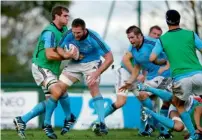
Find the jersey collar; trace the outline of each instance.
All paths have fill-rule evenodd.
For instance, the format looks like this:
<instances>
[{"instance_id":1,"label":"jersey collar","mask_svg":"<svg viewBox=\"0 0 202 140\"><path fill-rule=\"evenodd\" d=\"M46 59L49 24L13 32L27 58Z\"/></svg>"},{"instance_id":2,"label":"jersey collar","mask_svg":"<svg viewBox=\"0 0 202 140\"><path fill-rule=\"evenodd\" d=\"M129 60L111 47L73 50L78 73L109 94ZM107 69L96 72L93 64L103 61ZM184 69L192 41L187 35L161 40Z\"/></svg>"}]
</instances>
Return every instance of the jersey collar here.
<instances>
[{"instance_id":1,"label":"jersey collar","mask_svg":"<svg viewBox=\"0 0 202 140\"><path fill-rule=\"evenodd\" d=\"M144 39L145 39L143 35L143 38L142 43L139 48L136 48L137 51L139 51L142 47L144 43Z\"/></svg>"},{"instance_id":2,"label":"jersey collar","mask_svg":"<svg viewBox=\"0 0 202 140\"><path fill-rule=\"evenodd\" d=\"M175 32L183 29L179 28L176 28L176 29L169 30L168 32Z\"/></svg>"},{"instance_id":3,"label":"jersey collar","mask_svg":"<svg viewBox=\"0 0 202 140\"><path fill-rule=\"evenodd\" d=\"M52 21L50 24L56 27L58 31L59 30L61 32L63 32L63 26L60 30Z\"/></svg>"},{"instance_id":4,"label":"jersey collar","mask_svg":"<svg viewBox=\"0 0 202 140\"><path fill-rule=\"evenodd\" d=\"M81 38L80 41L85 40L87 38L89 33L88 29L86 29L87 31L86 35Z\"/></svg>"}]
</instances>

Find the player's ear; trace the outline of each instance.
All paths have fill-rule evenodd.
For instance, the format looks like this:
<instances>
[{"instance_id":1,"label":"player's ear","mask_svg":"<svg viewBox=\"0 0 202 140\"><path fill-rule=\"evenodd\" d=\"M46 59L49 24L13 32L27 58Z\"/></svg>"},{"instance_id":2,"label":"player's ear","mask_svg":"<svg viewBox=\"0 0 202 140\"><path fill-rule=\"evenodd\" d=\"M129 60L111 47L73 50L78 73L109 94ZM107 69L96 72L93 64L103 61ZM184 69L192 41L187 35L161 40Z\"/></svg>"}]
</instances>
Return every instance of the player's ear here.
<instances>
[{"instance_id":1,"label":"player's ear","mask_svg":"<svg viewBox=\"0 0 202 140\"><path fill-rule=\"evenodd\" d=\"M139 39L143 36L140 34L138 34L137 37Z\"/></svg>"}]
</instances>

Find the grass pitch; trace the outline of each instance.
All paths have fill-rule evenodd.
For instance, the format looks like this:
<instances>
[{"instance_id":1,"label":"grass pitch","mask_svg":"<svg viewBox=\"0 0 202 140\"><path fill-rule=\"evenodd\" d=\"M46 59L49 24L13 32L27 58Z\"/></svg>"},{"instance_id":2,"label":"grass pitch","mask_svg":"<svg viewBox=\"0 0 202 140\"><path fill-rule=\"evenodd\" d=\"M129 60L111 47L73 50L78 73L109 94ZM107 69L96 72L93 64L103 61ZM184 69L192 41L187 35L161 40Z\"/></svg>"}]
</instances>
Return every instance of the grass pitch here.
<instances>
[{"instance_id":1,"label":"grass pitch","mask_svg":"<svg viewBox=\"0 0 202 140\"><path fill-rule=\"evenodd\" d=\"M65 136L60 135L60 129L55 129L55 131L58 137L58 140L155 140L158 135L158 132L152 133L154 134L150 137L142 137L138 136L138 131L133 129L110 129L108 135L104 136L97 136L90 130L72 130L64 135ZM28 129L30 130L26 130L26 140L48 140L43 130L39 129ZM20 139L15 130L1 130L1 140L20 140ZM179 133L175 133L177 132L171 134L175 135L174 136L173 140L183 140L183 133L185 132Z\"/></svg>"}]
</instances>

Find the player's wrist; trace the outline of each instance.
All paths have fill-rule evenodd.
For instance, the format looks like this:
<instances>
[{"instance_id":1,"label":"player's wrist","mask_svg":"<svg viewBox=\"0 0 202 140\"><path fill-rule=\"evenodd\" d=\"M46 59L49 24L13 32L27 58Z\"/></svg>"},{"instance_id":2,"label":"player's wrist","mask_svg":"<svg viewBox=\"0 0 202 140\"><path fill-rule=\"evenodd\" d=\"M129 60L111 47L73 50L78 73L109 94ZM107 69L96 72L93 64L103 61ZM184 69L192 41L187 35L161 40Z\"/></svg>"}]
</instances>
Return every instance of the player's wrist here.
<instances>
[{"instance_id":1,"label":"player's wrist","mask_svg":"<svg viewBox=\"0 0 202 140\"><path fill-rule=\"evenodd\" d=\"M98 75L99 77L101 74L101 72L98 68L96 72Z\"/></svg>"},{"instance_id":2,"label":"player's wrist","mask_svg":"<svg viewBox=\"0 0 202 140\"><path fill-rule=\"evenodd\" d=\"M68 52L64 52L63 57L65 59L70 59L71 58L69 53Z\"/></svg>"}]
</instances>

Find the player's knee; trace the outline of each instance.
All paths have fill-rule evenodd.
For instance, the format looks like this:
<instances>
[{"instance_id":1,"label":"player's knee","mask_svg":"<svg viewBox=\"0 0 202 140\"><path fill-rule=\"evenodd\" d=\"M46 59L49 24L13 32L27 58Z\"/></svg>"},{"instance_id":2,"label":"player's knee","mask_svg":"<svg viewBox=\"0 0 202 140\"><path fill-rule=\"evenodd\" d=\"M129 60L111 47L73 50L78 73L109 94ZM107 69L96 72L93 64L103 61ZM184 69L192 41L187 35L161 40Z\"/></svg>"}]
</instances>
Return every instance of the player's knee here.
<instances>
[{"instance_id":1,"label":"player's knee","mask_svg":"<svg viewBox=\"0 0 202 140\"><path fill-rule=\"evenodd\" d=\"M149 96L146 92L142 91L144 92L140 92L138 98L141 102L142 101L149 97Z\"/></svg>"},{"instance_id":2,"label":"player's knee","mask_svg":"<svg viewBox=\"0 0 202 140\"><path fill-rule=\"evenodd\" d=\"M88 87L90 91L90 92L93 97L98 95L99 93L100 95L99 86L98 84L94 84L92 85L88 85Z\"/></svg>"},{"instance_id":3,"label":"player's knee","mask_svg":"<svg viewBox=\"0 0 202 140\"><path fill-rule=\"evenodd\" d=\"M88 84L88 88L93 90L97 90L98 86L99 88L99 84L100 83L96 82L93 84Z\"/></svg>"},{"instance_id":4,"label":"player's knee","mask_svg":"<svg viewBox=\"0 0 202 140\"><path fill-rule=\"evenodd\" d=\"M67 90L68 86L68 85L61 81L58 81L58 85L61 89L64 94Z\"/></svg>"},{"instance_id":5,"label":"player's knee","mask_svg":"<svg viewBox=\"0 0 202 140\"><path fill-rule=\"evenodd\" d=\"M184 130L184 125L181 123L179 123L174 126L174 127L177 132L180 132Z\"/></svg>"},{"instance_id":6,"label":"player's knee","mask_svg":"<svg viewBox=\"0 0 202 140\"><path fill-rule=\"evenodd\" d=\"M175 117L174 120L174 130L178 132L180 132L184 130L184 125L179 117Z\"/></svg>"},{"instance_id":7,"label":"player's knee","mask_svg":"<svg viewBox=\"0 0 202 140\"><path fill-rule=\"evenodd\" d=\"M50 91L52 96L56 98L57 99L61 98L59 97L62 96L63 92L62 88L58 85L60 84L55 84L51 87Z\"/></svg>"}]
</instances>

